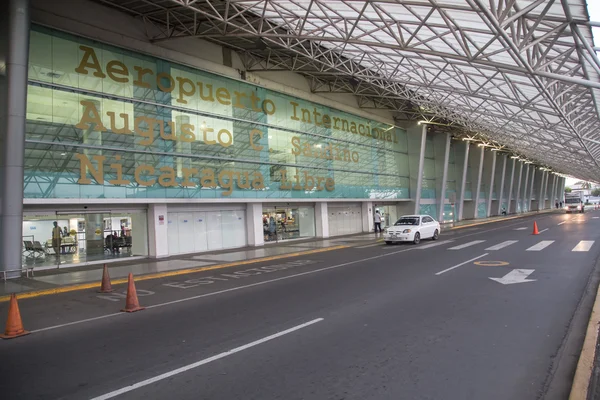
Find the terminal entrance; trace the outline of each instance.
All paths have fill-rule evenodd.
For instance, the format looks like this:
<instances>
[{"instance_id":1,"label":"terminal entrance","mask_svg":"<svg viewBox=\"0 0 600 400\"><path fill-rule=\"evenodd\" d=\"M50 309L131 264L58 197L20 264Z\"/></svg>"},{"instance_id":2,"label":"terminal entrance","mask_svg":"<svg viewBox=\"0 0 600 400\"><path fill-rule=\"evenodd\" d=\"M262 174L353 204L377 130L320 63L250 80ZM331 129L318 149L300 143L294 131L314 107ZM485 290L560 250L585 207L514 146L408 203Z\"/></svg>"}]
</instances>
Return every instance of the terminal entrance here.
<instances>
[{"instance_id":1,"label":"terminal entrance","mask_svg":"<svg viewBox=\"0 0 600 400\"><path fill-rule=\"evenodd\" d=\"M126 258L134 256L148 256L148 235L146 213L144 209L137 211L102 211L85 213L53 212L25 212L23 221L22 260L24 266L37 268L82 265Z\"/></svg>"},{"instance_id":2,"label":"terminal entrance","mask_svg":"<svg viewBox=\"0 0 600 400\"><path fill-rule=\"evenodd\" d=\"M292 239L309 238L315 236L315 214L313 206L296 206L290 205L285 207L271 206L263 207L262 219L264 239L264 243L278 242Z\"/></svg>"}]
</instances>

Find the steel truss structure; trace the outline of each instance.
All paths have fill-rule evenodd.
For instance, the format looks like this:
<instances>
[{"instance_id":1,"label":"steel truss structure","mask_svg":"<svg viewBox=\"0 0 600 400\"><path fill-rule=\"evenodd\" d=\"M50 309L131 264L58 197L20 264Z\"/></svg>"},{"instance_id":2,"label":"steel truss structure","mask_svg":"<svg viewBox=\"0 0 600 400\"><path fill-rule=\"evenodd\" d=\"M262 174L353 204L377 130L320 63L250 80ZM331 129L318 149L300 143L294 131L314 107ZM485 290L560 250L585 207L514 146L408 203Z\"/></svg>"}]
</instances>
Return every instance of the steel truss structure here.
<instances>
[{"instance_id":1,"label":"steel truss structure","mask_svg":"<svg viewBox=\"0 0 600 400\"><path fill-rule=\"evenodd\" d=\"M158 42L193 37L214 42L236 51L243 61L246 71L294 71L308 77L313 92L352 93L361 107L392 109L399 120L424 120L437 122L457 135L464 135L490 145L505 148L525 159L556 171L591 181L600 181L600 61L593 43L591 28L600 24L590 21L585 0L334 0L94 0L139 18L146 23L148 40Z\"/></svg>"}]
</instances>

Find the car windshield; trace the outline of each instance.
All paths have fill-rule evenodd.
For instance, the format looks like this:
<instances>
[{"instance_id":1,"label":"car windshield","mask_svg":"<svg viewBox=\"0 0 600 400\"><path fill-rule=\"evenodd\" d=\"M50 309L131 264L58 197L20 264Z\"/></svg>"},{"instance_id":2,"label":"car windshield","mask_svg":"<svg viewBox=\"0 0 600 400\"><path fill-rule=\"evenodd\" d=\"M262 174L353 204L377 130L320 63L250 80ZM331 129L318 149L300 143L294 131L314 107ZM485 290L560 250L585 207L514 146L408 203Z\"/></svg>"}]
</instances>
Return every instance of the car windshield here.
<instances>
[{"instance_id":1,"label":"car windshield","mask_svg":"<svg viewBox=\"0 0 600 400\"><path fill-rule=\"evenodd\" d=\"M566 198L565 201L566 204L577 204L581 202L580 198Z\"/></svg>"},{"instance_id":2,"label":"car windshield","mask_svg":"<svg viewBox=\"0 0 600 400\"><path fill-rule=\"evenodd\" d=\"M394 224L395 226L404 225L419 225L419 218L417 217L402 217Z\"/></svg>"}]
</instances>

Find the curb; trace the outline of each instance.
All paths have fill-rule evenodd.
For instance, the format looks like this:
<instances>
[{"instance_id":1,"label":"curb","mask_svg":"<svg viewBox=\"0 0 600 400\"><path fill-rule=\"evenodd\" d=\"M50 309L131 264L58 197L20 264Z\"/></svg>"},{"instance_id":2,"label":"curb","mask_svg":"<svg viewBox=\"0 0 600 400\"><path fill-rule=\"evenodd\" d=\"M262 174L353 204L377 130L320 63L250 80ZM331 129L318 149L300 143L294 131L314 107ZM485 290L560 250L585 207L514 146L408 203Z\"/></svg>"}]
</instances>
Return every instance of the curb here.
<instances>
[{"instance_id":1,"label":"curb","mask_svg":"<svg viewBox=\"0 0 600 400\"><path fill-rule=\"evenodd\" d=\"M600 285L596 293L594 304L586 331L586 334L577 365L570 393L569 400L586 400L594 366L594 362L596 354L596 347L599 335L600 313Z\"/></svg>"},{"instance_id":2,"label":"curb","mask_svg":"<svg viewBox=\"0 0 600 400\"><path fill-rule=\"evenodd\" d=\"M471 224L463 225L448 228L445 230L455 230L477 226L487 224L512 220L543 214L548 214L555 210L551 210L534 213L516 215L508 217L491 220L478 222L475 222ZM443 224L442 227L443 229Z\"/></svg>"},{"instance_id":3,"label":"curb","mask_svg":"<svg viewBox=\"0 0 600 400\"><path fill-rule=\"evenodd\" d=\"M276 260L313 254L348 248L348 246L341 245L326 248L310 250L282 255L272 256L241 261L204 267L190 268L136 276L135 282L195 273L238 266ZM98 288L100 284L99 280L98 282L94 282L33 291L28 292L24 292L17 294L18 299L24 299L76 291L94 288ZM111 281L112 285L115 285L127 283L128 278L119 278ZM0 296L0 303L6 302L10 300L10 295Z\"/></svg>"}]
</instances>

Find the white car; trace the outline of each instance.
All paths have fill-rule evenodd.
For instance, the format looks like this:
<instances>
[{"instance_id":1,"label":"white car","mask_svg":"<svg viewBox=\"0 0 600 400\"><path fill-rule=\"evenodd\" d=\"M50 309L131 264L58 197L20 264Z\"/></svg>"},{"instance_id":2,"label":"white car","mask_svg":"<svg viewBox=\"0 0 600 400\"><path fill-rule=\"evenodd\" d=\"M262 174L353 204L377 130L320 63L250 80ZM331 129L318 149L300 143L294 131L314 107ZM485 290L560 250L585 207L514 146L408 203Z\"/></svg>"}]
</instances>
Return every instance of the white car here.
<instances>
[{"instance_id":1,"label":"white car","mask_svg":"<svg viewBox=\"0 0 600 400\"><path fill-rule=\"evenodd\" d=\"M418 244L423 239L430 238L434 240L437 240L441 231L439 222L435 220L429 215L409 215L401 217L391 226L384 230L384 239L387 245L396 242L402 242L406 241Z\"/></svg>"}]
</instances>

